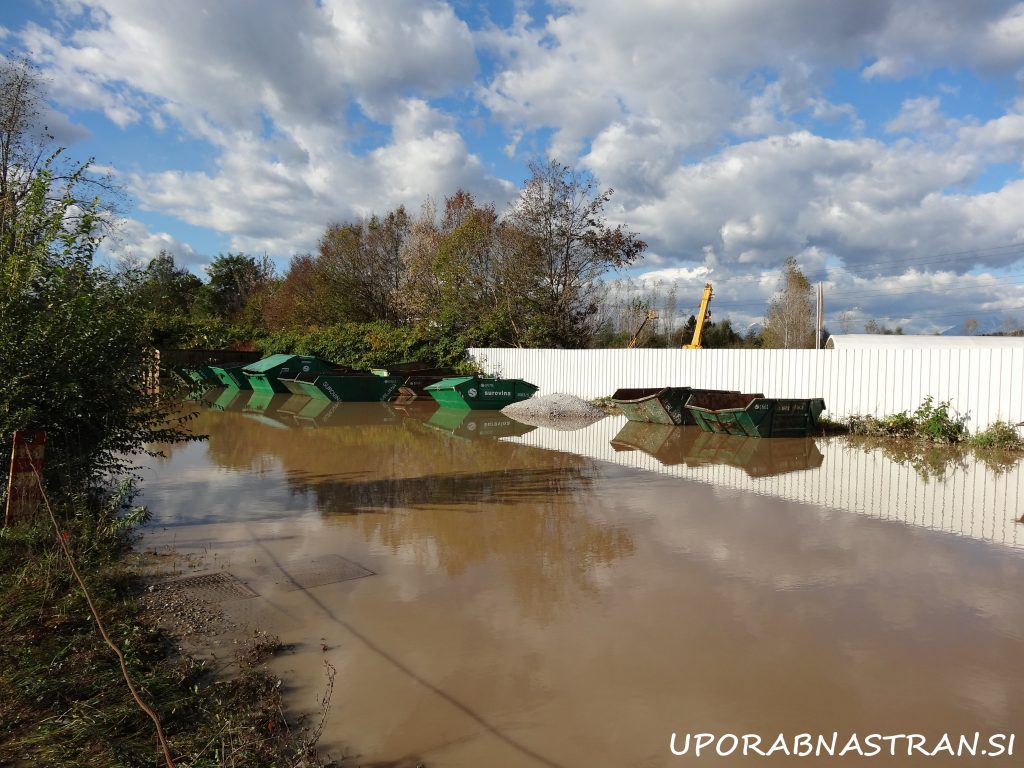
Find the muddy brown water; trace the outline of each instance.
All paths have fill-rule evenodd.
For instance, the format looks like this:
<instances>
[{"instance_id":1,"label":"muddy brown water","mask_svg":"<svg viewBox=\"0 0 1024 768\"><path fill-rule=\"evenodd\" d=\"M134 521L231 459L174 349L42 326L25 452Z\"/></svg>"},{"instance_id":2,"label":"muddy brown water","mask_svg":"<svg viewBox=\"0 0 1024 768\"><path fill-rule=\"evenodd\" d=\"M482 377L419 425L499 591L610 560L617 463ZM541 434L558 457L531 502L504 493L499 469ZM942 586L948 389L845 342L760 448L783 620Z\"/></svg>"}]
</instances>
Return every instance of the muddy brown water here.
<instances>
[{"instance_id":1,"label":"muddy brown water","mask_svg":"<svg viewBox=\"0 0 1024 768\"><path fill-rule=\"evenodd\" d=\"M775 737L838 732L840 747L850 734L924 734L935 743L943 736L1013 734L1024 720L1024 536L1021 467L1010 463L995 469L965 458L939 471L888 452L835 439L745 441L708 437L691 428L641 427L612 416L575 433L528 427L492 413L461 418L426 404L318 404L288 396L253 402L245 394L202 410L195 424L209 442L173 446L143 469L145 498L154 516L139 546L191 554L220 594L229 617L279 635L292 650L272 662L294 712L314 712L325 687L325 660L338 671L322 744L333 755L354 754L358 765L503 766L635 766L784 764L961 765L970 757L788 757L672 755L669 738L702 732ZM1023 742L1012 756L975 758L980 765L1022 765Z\"/></svg>"}]
</instances>

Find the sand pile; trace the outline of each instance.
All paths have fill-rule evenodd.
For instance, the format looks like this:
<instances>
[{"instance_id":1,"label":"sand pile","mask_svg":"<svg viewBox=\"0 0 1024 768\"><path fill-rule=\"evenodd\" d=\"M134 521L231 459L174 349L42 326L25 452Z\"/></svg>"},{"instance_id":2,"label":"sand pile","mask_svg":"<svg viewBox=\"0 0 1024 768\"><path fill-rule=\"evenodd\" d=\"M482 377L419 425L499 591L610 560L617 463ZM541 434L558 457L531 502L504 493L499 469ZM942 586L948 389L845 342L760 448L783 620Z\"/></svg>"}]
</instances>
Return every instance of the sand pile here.
<instances>
[{"instance_id":1,"label":"sand pile","mask_svg":"<svg viewBox=\"0 0 1024 768\"><path fill-rule=\"evenodd\" d=\"M548 427L561 430L573 430L588 426L604 417L605 413L590 403L576 396L560 393L556 393L539 397L533 397L507 406L501 412L524 424Z\"/></svg>"}]
</instances>

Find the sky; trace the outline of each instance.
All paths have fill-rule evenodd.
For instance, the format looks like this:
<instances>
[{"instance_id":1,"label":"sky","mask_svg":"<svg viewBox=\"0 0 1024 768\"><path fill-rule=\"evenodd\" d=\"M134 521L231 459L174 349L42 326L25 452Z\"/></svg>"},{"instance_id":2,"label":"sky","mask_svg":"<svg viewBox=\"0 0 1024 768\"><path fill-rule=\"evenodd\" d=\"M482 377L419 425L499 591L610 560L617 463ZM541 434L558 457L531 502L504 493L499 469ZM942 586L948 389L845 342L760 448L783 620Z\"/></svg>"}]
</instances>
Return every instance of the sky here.
<instances>
[{"instance_id":1,"label":"sky","mask_svg":"<svg viewBox=\"0 0 1024 768\"><path fill-rule=\"evenodd\" d=\"M553 3L451 0L6 0L0 7L0 52L31 57L49 83L49 127L70 154L111 173L127 194L118 235L104 245L109 258L147 260L164 248L195 272L222 251L268 254L284 269L292 255L312 251L327 225L447 197L461 187L501 208L514 199L533 159L553 158L591 174L615 192L606 214L650 243L646 258L627 274L640 286L677 289L680 307L696 309L704 282L714 283L713 315L744 326L762 319L786 257L794 256L809 279L823 282L828 328L857 333L868 319L929 334L977 319L983 331L1024 323L1024 2L997 0L599 0Z\"/></svg>"}]
</instances>

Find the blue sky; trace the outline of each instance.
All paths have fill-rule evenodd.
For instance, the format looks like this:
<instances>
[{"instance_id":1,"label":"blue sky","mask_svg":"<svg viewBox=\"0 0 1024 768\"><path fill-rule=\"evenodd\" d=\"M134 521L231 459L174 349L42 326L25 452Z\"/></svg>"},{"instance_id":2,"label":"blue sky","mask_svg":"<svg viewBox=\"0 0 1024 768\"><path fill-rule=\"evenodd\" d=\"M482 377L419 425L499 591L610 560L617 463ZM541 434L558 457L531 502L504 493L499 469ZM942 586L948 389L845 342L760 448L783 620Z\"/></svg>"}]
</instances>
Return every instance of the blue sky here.
<instances>
[{"instance_id":1,"label":"blue sky","mask_svg":"<svg viewBox=\"0 0 1024 768\"><path fill-rule=\"evenodd\" d=\"M633 291L678 289L681 305L696 304L704 281L715 282L715 314L753 323L762 315L784 259L794 255L811 278L825 281L828 323L857 330L870 318L924 332L943 329L973 316L992 327L1024 320L1024 3L999 0L720 0L713 2L649 0L541 3L398 0L225 0L214 4L194 0L13 0L0 13L3 50L32 57L50 82L52 124L73 157L89 157L113 172L129 196L119 236L105 245L112 258L148 259L164 248L197 272L219 251L267 252L284 268L291 255L312 250L327 224L451 194L461 186L502 208L513 199L530 159L550 156L590 172L617 192L607 213L650 242L649 255L631 274Z\"/></svg>"}]
</instances>

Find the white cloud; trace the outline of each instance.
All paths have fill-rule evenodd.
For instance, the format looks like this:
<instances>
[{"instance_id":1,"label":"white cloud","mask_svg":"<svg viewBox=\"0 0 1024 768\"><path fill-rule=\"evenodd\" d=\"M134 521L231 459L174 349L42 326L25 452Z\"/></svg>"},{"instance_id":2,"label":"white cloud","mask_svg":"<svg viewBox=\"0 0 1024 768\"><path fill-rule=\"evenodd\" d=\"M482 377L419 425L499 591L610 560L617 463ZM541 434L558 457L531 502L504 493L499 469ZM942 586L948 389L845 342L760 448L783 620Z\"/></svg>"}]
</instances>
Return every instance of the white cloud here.
<instances>
[{"instance_id":1,"label":"white cloud","mask_svg":"<svg viewBox=\"0 0 1024 768\"><path fill-rule=\"evenodd\" d=\"M824 287L826 327L833 333L861 333L869 320L875 320L892 328L901 327L908 333L936 333L961 324L973 316L985 330L1004 330L1006 323L1024 319L1024 276L1000 276L990 273L959 275L951 271L928 272L913 268L897 276L860 277L840 267L815 269L813 253L806 259L802 253L797 261L813 282L821 281ZM661 309L670 291L674 289L677 300L676 328L684 322L687 316L696 312L704 284L711 281L715 296L711 304L713 319L729 318L738 331L764 320L768 303L779 288L779 272L775 269L738 273L729 269L699 267L694 269L674 268L651 271L630 282L616 285L617 295L639 296L649 299L655 308Z\"/></svg>"},{"instance_id":2,"label":"white cloud","mask_svg":"<svg viewBox=\"0 0 1024 768\"><path fill-rule=\"evenodd\" d=\"M445 4L412 0L330 0L326 2L225 2L212 4L189 0L169 4L158 0L96 0L76 7L86 8L84 22L65 39L31 24L21 34L24 46L55 76L60 98L81 107L102 108L118 126L133 123L152 110L164 111L181 121L185 128L206 136L206 120L231 129L257 129L264 115L281 128L311 122L343 126L347 101L354 98L386 118L388 106L408 91L440 93L472 81L477 66L469 29Z\"/></svg>"},{"instance_id":3,"label":"white cloud","mask_svg":"<svg viewBox=\"0 0 1024 768\"><path fill-rule=\"evenodd\" d=\"M1024 4L1006 0L782 0L769 4L759 0L571 1L554 5L542 20L520 11L510 27L471 31L446 3L409 0L315 0L168 4L151 0L63 0L61 23L47 29L30 24L16 34L53 78L59 105L102 110L117 126L152 126L172 142L182 130L211 144L216 159L204 167L124 175L142 206L230 236L232 248L284 256L313 246L326 223L450 193L460 186L500 205L514 192L463 139L464 120L489 118L507 132L494 150L515 158L539 143L551 155L589 169L616 192L610 213L652 244L648 265L687 270L696 286L709 274L726 286L752 274L759 302L770 294L774 272L785 257L793 255L840 286L867 280L883 294L890 275L907 275L915 263L961 275L969 264L918 261L937 254L989 248L977 260L994 268L1019 260L1020 252L994 247L1023 242L1024 181L1014 179L986 192L972 191L991 163L1017 162L1024 154L1024 100L987 122L948 112L957 88L940 81L933 92L909 95L887 124L884 140L865 138L864 118L830 80L837 67L862 74L867 82L941 68L1024 78ZM498 62L481 79L474 44ZM157 242L139 233L135 240L151 251ZM458 100L461 117L441 111ZM813 133L823 120L832 139Z\"/></svg>"},{"instance_id":4,"label":"white cloud","mask_svg":"<svg viewBox=\"0 0 1024 768\"><path fill-rule=\"evenodd\" d=\"M1004 162L1020 161L1024 155L1024 114L1007 114L981 125L962 127L957 134L963 149L987 154L989 159Z\"/></svg>"},{"instance_id":5,"label":"white cloud","mask_svg":"<svg viewBox=\"0 0 1024 768\"><path fill-rule=\"evenodd\" d=\"M166 131L169 123L213 144L219 152L215 167L200 171L168 170L128 175L129 189L144 206L232 236L232 247L286 254L313 246L327 222L404 204L418 204L425 194L443 195L462 185L486 197L505 198L509 193L467 149L455 127L415 94L441 95L471 83L478 68L471 33L447 4L414 0L334 0L294 3L165 3L154 0L97 0L62 5L64 18L77 17L78 26L66 34L30 24L21 31L22 42L53 80L56 100L79 108L100 109L117 125L125 128L145 119L158 130ZM391 129L392 138L366 156L348 148L357 137L348 117L353 105Z\"/></svg>"},{"instance_id":6,"label":"white cloud","mask_svg":"<svg viewBox=\"0 0 1024 768\"><path fill-rule=\"evenodd\" d=\"M102 251L118 262L148 262L162 251L166 251L174 256L177 264L187 266L198 266L207 260L198 254L191 245L180 241L166 232L151 232L143 223L131 218L120 218L112 223L114 233L103 241Z\"/></svg>"},{"instance_id":7,"label":"white cloud","mask_svg":"<svg viewBox=\"0 0 1024 768\"><path fill-rule=\"evenodd\" d=\"M890 133L909 133L920 132L937 133L945 131L953 123L941 111L941 105L939 97L927 97L923 96L905 100L902 105L900 113L885 125L885 130Z\"/></svg>"},{"instance_id":8,"label":"white cloud","mask_svg":"<svg viewBox=\"0 0 1024 768\"><path fill-rule=\"evenodd\" d=\"M865 77L899 78L925 71L931 67L962 68L1013 72L1024 66L1024 45L1018 32L1023 22L1024 5L1003 0L901 0L886 3L885 19L872 37L870 48L877 58L864 71Z\"/></svg>"},{"instance_id":9,"label":"white cloud","mask_svg":"<svg viewBox=\"0 0 1024 768\"><path fill-rule=\"evenodd\" d=\"M283 255L314 248L325 226L330 222L369 215L403 204L415 210L427 194L439 198L462 186L483 200L505 201L512 193L511 185L490 176L446 118L418 99L406 99L397 106L392 142L361 157L338 146L329 130L312 128L268 139L240 135L233 146L225 147L214 172L167 172L134 175L129 189L146 208L170 213L191 224L231 235L231 248Z\"/></svg>"}]
</instances>

